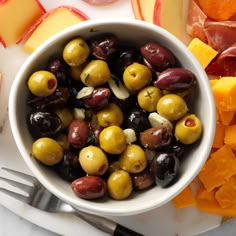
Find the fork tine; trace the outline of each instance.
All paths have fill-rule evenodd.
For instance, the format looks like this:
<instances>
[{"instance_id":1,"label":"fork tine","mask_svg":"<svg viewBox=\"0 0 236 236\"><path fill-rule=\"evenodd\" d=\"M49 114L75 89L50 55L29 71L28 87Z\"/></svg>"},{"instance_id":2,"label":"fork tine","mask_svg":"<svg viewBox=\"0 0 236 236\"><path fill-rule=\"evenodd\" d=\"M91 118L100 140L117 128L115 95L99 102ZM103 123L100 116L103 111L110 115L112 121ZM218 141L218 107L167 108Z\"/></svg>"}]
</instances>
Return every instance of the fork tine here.
<instances>
[{"instance_id":1,"label":"fork tine","mask_svg":"<svg viewBox=\"0 0 236 236\"><path fill-rule=\"evenodd\" d=\"M29 203L30 199L30 198L21 194L8 190L4 188L0 188L0 192L1 192L8 195L9 196L21 201L27 203Z\"/></svg>"},{"instance_id":2,"label":"fork tine","mask_svg":"<svg viewBox=\"0 0 236 236\"><path fill-rule=\"evenodd\" d=\"M28 181L32 183L37 182L37 179L33 176L26 174L22 172L21 172L11 169L4 167L1 168L1 169L10 173L23 179Z\"/></svg>"},{"instance_id":3,"label":"fork tine","mask_svg":"<svg viewBox=\"0 0 236 236\"><path fill-rule=\"evenodd\" d=\"M9 184L27 193L28 194L29 194L33 191L33 187L29 185L24 184L17 181L12 180L1 176L0 175L0 179Z\"/></svg>"}]
</instances>

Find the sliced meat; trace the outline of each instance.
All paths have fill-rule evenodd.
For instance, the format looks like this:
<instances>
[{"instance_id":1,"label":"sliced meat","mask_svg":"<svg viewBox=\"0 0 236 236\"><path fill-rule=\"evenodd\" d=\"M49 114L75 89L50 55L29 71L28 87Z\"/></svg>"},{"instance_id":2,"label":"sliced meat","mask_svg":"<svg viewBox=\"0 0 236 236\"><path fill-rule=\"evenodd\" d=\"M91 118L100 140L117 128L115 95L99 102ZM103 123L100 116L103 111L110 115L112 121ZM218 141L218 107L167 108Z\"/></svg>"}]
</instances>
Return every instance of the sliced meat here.
<instances>
[{"instance_id":1,"label":"sliced meat","mask_svg":"<svg viewBox=\"0 0 236 236\"><path fill-rule=\"evenodd\" d=\"M207 19L207 17L194 0L190 0L189 2L189 6L187 20L187 33L194 38L194 37L198 38L204 42L206 42L204 28L205 22Z\"/></svg>"},{"instance_id":2,"label":"sliced meat","mask_svg":"<svg viewBox=\"0 0 236 236\"><path fill-rule=\"evenodd\" d=\"M222 52L231 46L236 42L236 21L226 21L218 22L210 21L206 21L204 30L208 45L215 49L216 51L221 52Z\"/></svg>"},{"instance_id":3,"label":"sliced meat","mask_svg":"<svg viewBox=\"0 0 236 236\"><path fill-rule=\"evenodd\" d=\"M210 63L206 69L206 73L211 75L226 76L236 76L236 44L235 42L232 46L225 50L221 53Z\"/></svg>"}]
</instances>

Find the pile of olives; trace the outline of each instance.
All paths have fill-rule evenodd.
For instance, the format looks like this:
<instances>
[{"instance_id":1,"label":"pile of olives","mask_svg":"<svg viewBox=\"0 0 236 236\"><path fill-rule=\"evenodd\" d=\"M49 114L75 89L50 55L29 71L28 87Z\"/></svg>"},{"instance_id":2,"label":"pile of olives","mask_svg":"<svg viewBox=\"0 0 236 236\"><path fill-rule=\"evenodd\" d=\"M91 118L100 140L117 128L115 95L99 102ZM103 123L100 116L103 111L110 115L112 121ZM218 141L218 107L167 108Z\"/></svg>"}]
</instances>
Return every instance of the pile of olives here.
<instances>
[{"instance_id":1,"label":"pile of olives","mask_svg":"<svg viewBox=\"0 0 236 236\"><path fill-rule=\"evenodd\" d=\"M71 188L78 197L85 199L96 199L108 197L118 200L126 199L134 192L146 190L154 186L167 187L172 185L179 179L181 162L185 156L185 147L200 139L202 132L202 124L198 117L192 113L188 103L191 92L197 81L193 73L187 69L181 67L179 62L170 50L156 42L149 42L139 47L122 41L113 34L102 34L95 37L87 39L79 37L73 39L65 44L61 55L52 55L45 64L45 68L34 72L28 79L29 98L28 100L29 112L26 119L29 130L34 140L32 147L32 156L44 165L54 170L64 179L71 183Z\"/></svg>"}]
</instances>

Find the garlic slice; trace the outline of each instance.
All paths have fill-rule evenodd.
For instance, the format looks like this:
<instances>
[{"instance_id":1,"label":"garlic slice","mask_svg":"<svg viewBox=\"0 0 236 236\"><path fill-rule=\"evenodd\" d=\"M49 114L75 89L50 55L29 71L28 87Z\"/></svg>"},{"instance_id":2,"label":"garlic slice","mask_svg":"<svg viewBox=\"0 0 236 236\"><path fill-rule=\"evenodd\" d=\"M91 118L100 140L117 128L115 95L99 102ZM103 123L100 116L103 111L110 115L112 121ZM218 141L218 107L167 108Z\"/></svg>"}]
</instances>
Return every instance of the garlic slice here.
<instances>
[{"instance_id":1,"label":"garlic slice","mask_svg":"<svg viewBox=\"0 0 236 236\"><path fill-rule=\"evenodd\" d=\"M77 93L76 98L78 99L82 99L83 97L83 99L87 98L91 96L94 90L94 87L91 87L87 86L89 87L84 87Z\"/></svg>"}]
</instances>

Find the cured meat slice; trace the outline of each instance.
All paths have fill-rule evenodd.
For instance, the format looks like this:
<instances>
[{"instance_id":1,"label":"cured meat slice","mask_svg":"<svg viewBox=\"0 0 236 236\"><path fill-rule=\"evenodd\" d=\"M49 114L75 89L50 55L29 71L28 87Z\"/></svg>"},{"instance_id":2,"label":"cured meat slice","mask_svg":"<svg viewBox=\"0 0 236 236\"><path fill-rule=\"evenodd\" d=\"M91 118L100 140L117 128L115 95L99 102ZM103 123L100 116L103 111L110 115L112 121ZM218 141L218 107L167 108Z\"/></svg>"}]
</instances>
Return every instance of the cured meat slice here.
<instances>
[{"instance_id":1,"label":"cured meat slice","mask_svg":"<svg viewBox=\"0 0 236 236\"><path fill-rule=\"evenodd\" d=\"M208 45L219 52L221 52L225 50L231 46L236 42L236 21L223 21L219 22L207 21L204 30L205 34Z\"/></svg>"},{"instance_id":2,"label":"cured meat slice","mask_svg":"<svg viewBox=\"0 0 236 236\"><path fill-rule=\"evenodd\" d=\"M187 26L186 30L188 34L194 38L198 38L202 41L206 43L204 28L205 21L207 20L207 17L194 0L190 0L189 2L189 6L187 20Z\"/></svg>"},{"instance_id":3,"label":"cured meat slice","mask_svg":"<svg viewBox=\"0 0 236 236\"><path fill-rule=\"evenodd\" d=\"M235 42L232 46L225 50L220 54L216 58L216 59L211 62L206 69L206 73L211 75L226 76L236 76L236 44Z\"/></svg>"}]
</instances>

